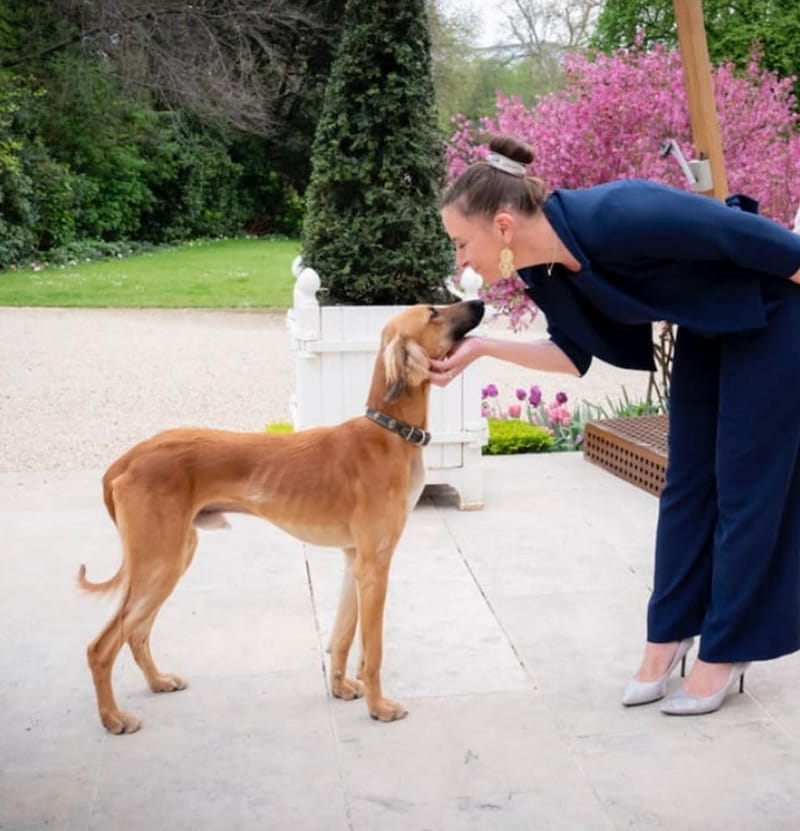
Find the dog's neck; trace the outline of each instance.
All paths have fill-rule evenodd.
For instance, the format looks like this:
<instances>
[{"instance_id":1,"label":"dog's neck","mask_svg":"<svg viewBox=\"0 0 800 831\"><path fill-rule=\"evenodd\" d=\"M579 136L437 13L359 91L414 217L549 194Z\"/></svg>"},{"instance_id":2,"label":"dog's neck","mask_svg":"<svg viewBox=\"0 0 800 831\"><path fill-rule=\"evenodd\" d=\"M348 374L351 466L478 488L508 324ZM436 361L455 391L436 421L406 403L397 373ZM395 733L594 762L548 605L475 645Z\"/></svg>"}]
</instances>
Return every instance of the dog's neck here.
<instances>
[{"instance_id":1,"label":"dog's neck","mask_svg":"<svg viewBox=\"0 0 800 831\"><path fill-rule=\"evenodd\" d=\"M413 387L407 385L397 400L392 402L386 400L388 386L382 361L378 360L376 364L366 403L368 408L381 412L397 420L426 431L427 425L427 405L430 388L429 381Z\"/></svg>"}]
</instances>

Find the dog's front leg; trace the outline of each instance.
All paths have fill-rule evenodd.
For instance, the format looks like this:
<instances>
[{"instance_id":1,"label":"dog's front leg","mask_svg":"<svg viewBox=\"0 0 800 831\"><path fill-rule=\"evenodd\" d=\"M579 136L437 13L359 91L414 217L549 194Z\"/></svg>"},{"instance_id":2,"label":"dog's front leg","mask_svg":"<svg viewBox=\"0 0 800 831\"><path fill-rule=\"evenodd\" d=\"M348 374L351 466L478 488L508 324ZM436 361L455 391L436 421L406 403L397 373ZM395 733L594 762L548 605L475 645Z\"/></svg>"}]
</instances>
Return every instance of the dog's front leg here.
<instances>
[{"instance_id":1,"label":"dog's front leg","mask_svg":"<svg viewBox=\"0 0 800 831\"><path fill-rule=\"evenodd\" d=\"M357 584L363 653L361 676L366 688L366 699L370 716L381 721L392 721L405 717L408 713L399 702L383 697L380 680L383 634L383 617L392 550L365 549L359 545L354 571Z\"/></svg>"},{"instance_id":2,"label":"dog's front leg","mask_svg":"<svg viewBox=\"0 0 800 831\"><path fill-rule=\"evenodd\" d=\"M362 697L365 691L364 684L359 680L348 678L346 672L348 656L354 637L358 620L358 601L356 585L353 575L353 568L356 552L353 548L344 549L345 559L345 569L337 614L328 648L331 658L330 688L333 696L346 700L351 700Z\"/></svg>"}]
</instances>

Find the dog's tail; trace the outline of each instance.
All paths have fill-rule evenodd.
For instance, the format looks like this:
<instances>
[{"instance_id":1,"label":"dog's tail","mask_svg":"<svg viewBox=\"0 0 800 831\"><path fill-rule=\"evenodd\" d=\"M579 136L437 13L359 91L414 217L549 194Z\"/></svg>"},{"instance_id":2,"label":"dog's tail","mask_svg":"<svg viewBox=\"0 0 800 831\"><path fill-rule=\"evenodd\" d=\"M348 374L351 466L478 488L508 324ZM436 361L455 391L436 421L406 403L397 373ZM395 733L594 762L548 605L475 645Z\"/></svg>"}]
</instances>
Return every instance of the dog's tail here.
<instances>
[{"instance_id":1,"label":"dog's tail","mask_svg":"<svg viewBox=\"0 0 800 831\"><path fill-rule=\"evenodd\" d=\"M118 589L122 586L125 570L123 565L111 579L98 583L90 582L86 577L86 566L81 564L76 580L80 588L84 591L91 593L107 593Z\"/></svg>"},{"instance_id":2,"label":"dog's tail","mask_svg":"<svg viewBox=\"0 0 800 831\"><path fill-rule=\"evenodd\" d=\"M111 579L98 583L90 582L86 577L86 564L81 564L76 579L79 589L89 593L107 593L117 590L121 587L125 573L124 561L117 573ZM109 515L115 524L117 520L114 498L114 481L124 467L125 456L110 466L103 477L102 483L103 487L103 499Z\"/></svg>"}]
</instances>

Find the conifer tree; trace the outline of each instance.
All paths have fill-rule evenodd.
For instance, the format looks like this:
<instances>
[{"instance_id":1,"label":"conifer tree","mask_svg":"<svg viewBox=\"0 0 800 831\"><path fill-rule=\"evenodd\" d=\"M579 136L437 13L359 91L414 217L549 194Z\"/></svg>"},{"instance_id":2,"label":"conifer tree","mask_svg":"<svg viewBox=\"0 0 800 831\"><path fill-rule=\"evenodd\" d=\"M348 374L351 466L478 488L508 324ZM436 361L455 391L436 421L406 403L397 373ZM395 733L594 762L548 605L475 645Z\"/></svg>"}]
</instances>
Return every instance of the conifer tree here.
<instances>
[{"instance_id":1,"label":"conifer tree","mask_svg":"<svg viewBox=\"0 0 800 831\"><path fill-rule=\"evenodd\" d=\"M452 247L443 230L438 209L439 192L445 177L442 136L438 133L425 0L347 0L341 38L327 87L325 99L315 137L303 235L303 261L318 272L330 302L360 305L429 302L447 302L450 298L442 284L454 266Z\"/></svg>"}]
</instances>

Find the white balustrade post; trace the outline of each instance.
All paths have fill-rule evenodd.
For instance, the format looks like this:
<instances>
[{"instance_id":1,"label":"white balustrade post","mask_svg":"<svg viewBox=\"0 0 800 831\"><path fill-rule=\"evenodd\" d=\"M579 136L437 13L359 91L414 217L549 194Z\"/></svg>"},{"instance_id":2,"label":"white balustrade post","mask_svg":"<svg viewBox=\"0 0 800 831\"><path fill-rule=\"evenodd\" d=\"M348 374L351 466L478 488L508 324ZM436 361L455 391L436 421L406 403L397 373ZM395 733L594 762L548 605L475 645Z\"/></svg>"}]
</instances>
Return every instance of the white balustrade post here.
<instances>
[{"instance_id":1,"label":"white balustrade post","mask_svg":"<svg viewBox=\"0 0 800 831\"><path fill-rule=\"evenodd\" d=\"M318 353L308 348L310 344L319 340L321 335L321 313L317 296L321 283L319 276L314 269L303 267L301 258L297 257L291 266L296 280L293 292L293 308L287 313L287 325L291 334L295 368L295 392L290 403L293 425L296 430L321 423L320 399L316 392L320 387L321 362Z\"/></svg>"},{"instance_id":2,"label":"white balustrade post","mask_svg":"<svg viewBox=\"0 0 800 831\"><path fill-rule=\"evenodd\" d=\"M479 362L475 362L466 368L462 375L463 432L473 439L463 445L462 473L459 488L459 504L462 509L479 509L483 507L482 448L488 441L488 425L481 412L481 379ZM483 283L482 277L472 268L466 268L461 274L461 286L465 300L477 299Z\"/></svg>"}]
</instances>

